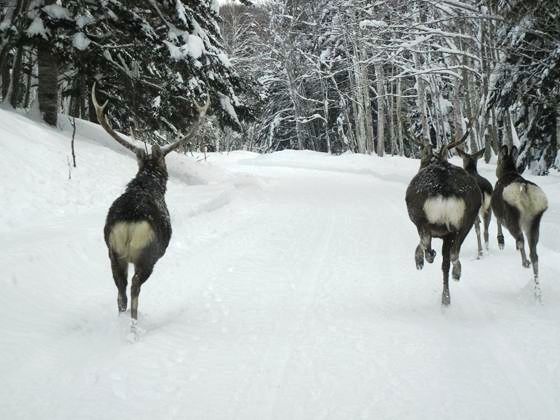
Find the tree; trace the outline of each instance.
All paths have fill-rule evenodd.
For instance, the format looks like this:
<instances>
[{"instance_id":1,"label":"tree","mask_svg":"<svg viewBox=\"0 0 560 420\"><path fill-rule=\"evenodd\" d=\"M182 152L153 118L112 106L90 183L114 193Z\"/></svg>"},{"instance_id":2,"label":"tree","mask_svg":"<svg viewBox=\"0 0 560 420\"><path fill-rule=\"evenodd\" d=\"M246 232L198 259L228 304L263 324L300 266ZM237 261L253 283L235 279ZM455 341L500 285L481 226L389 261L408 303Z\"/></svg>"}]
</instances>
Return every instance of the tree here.
<instances>
[{"instance_id":1,"label":"tree","mask_svg":"<svg viewBox=\"0 0 560 420\"><path fill-rule=\"evenodd\" d=\"M501 59L493 75L491 105L495 105L499 113L506 121L513 117L512 124L517 130L520 143L520 153L518 163L521 169L528 166L538 175L547 174L550 167L554 164L558 149L557 122L560 117L560 34L560 4L555 0L504 1L489 1L491 7L498 7L506 20L499 32L501 47L503 51Z\"/></svg>"}]
</instances>

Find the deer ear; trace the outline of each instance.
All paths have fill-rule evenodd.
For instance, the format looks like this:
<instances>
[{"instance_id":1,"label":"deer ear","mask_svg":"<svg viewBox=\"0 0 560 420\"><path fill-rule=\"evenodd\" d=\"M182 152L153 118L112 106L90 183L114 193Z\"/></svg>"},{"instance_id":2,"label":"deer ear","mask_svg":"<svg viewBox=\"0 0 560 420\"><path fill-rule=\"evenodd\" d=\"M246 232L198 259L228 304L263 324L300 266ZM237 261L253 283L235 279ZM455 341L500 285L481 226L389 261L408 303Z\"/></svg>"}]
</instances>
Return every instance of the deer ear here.
<instances>
[{"instance_id":1,"label":"deer ear","mask_svg":"<svg viewBox=\"0 0 560 420\"><path fill-rule=\"evenodd\" d=\"M476 153L475 153L473 157L478 160L479 159L483 157L485 152L485 149L484 148L480 150Z\"/></svg>"},{"instance_id":2,"label":"deer ear","mask_svg":"<svg viewBox=\"0 0 560 420\"><path fill-rule=\"evenodd\" d=\"M513 146L511 152L511 156L514 162L517 161L518 155L519 152L517 147L515 146Z\"/></svg>"}]
</instances>

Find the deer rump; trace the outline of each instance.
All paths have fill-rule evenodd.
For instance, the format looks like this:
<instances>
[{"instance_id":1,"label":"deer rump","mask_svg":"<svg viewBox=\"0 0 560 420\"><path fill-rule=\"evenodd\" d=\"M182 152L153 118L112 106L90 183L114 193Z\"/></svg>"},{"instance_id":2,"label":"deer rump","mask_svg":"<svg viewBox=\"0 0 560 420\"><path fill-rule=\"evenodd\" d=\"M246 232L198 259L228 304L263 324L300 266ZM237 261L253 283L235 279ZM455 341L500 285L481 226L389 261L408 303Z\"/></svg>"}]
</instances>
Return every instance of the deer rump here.
<instances>
[{"instance_id":1,"label":"deer rump","mask_svg":"<svg viewBox=\"0 0 560 420\"><path fill-rule=\"evenodd\" d=\"M110 251L115 253L122 260L135 265L142 261L149 264L153 263L163 256L169 243L171 235L171 227L168 210L164 203L160 203L149 195L138 190L135 185L129 185L125 193L115 200L108 213L104 231L105 241Z\"/></svg>"},{"instance_id":2,"label":"deer rump","mask_svg":"<svg viewBox=\"0 0 560 420\"><path fill-rule=\"evenodd\" d=\"M439 238L471 228L475 220L482 202L482 194L477 184L463 169L446 162L438 162L430 165L420 171L412 180L406 192L406 201L409 217L416 226L422 226L433 237Z\"/></svg>"},{"instance_id":3,"label":"deer rump","mask_svg":"<svg viewBox=\"0 0 560 420\"><path fill-rule=\"evenodd\" d=\"M547 197L539 186L517 175L514 179L505 181L498 181L495 191L496 198L501 196L503 200L494 199L493 206L494 211L510 231L518 227L525 233L529 234L533 222L536 218L541 216L548 207Z\"/></svg>"}]
</instances>

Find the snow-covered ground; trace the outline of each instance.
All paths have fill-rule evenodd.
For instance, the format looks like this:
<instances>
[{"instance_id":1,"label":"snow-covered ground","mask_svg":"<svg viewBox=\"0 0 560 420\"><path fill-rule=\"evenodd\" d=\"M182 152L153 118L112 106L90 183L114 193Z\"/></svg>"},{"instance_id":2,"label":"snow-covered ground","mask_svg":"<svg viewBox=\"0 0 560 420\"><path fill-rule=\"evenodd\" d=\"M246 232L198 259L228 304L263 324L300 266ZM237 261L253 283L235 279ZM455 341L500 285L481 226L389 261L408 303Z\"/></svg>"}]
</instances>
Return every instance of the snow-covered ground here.
<instances>
[{"instance_id":1,"label":"snow-covered ground","mask_svg":"<svg viewBox=\"0 0 560 420\"><path fill-rule=\"evenodd\" d=\"M535 179L547 192L551 205L544 217L539 247L543 305L534 302L530 270L523 269L511 237L506 236L506 250L497 250L495 224L491 225L491 250L477 261L474 231L462 246L463 279L451 285L451 307L441 310L441 257L418 273L413 258L417 232L407 216L403 194L419 163L411 160L352 155L335 157L309 152L284 152L263 156L242 152L210 156L207 162L175 154L168 159L170 178L167 197L174 231L170 246L140 294L140 325L145 331L136 342L129 341L129 315L117 316L116 294L102 233L106 210L137 170L134 157L93 125L79 121L76 144L78 167L68 176L70 129L54 130L0 108L0 282L0 419L17 419L560 419L560 175ZM494 182L494 166L483 165L481 172Z\"/></svg>"}]
</instances>

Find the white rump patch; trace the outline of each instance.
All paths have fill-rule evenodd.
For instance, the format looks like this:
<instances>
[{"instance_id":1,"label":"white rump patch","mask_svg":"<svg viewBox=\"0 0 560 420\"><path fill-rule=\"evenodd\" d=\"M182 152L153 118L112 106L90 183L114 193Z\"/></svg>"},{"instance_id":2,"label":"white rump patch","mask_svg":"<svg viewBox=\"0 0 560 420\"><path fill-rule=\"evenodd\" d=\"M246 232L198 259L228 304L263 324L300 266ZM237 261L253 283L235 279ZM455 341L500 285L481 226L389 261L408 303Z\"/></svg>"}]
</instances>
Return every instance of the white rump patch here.
<instances>
[{"instance_id":1,"label":"white rump patch","mask_svg":"<svg viewBox=\"0 0 560 420\"><path fill-rule=\"evenodd\" d=\"M115 224L112 229L109 236L109 243L111 248L120 258L132 263L136 262L144 248L153 241L155 234L150 224L146 221L132 223L120 222Z\"/></svg>"},{"instance_id":2,"label":"white rump patch","mask_svg":"<svg viewBox=\"0 0 560 420\"><path fill-rule=\"evenodd\" d=\"M439 224L447 226L449 230L451 225L458 230L461 226L465 211L465 203L462 198L454 197L444 197L440 195L430 198L425 201L423 209L429 222L433 224Z\"/></svg>"},{"instance_id":3,"label":"white rump patch","mask_svg":"<svg viewBox=\"0 0 560 420\"><path fill-rule=\"evenodd\" d=\"M547 209L548 207L548 201L546 196L542 189L536 185L513 182L503 190L503 199L509 204L517 208L521 212L529 214L533 216Z\"/></svg>"},{"instance_id":4,"label":"white rump patch","mask_svg":"<svg viewBox=\"0 0 560 420\"><path fill-rule=\"evenodd\" d=\"M542 189L536 185L514 182L503 189L503 199L510 205L516 208L520 211L520 226L523 231L527 232L534 217L548 208L548 201L546 196Z\"/></svg>"}]
</instances>

